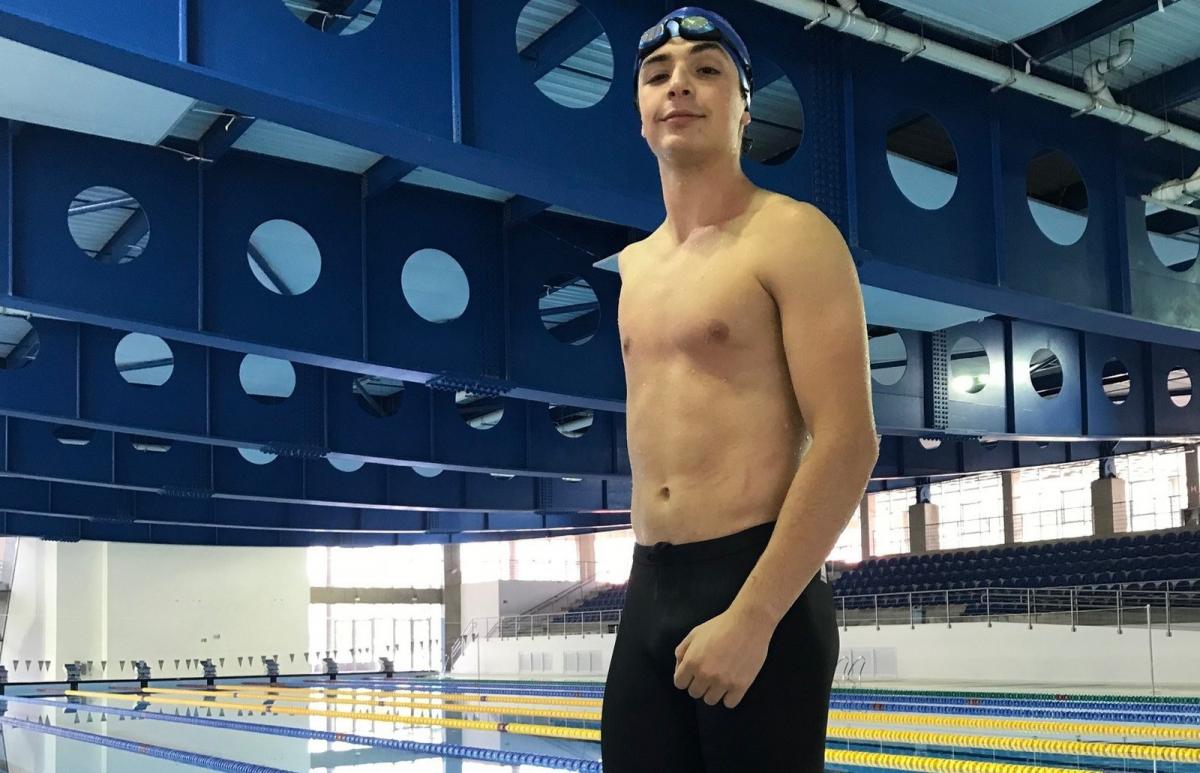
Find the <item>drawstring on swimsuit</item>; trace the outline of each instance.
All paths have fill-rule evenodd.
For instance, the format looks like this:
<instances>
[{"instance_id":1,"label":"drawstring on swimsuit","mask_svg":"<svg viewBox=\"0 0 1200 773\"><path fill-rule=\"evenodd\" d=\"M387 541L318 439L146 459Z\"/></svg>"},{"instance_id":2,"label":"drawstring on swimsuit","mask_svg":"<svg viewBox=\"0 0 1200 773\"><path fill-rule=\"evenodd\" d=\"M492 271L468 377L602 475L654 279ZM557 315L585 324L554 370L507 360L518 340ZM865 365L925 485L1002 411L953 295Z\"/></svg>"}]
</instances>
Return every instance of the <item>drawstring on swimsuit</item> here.
<instances>
[{"instance_id":1,"label":"drawstring on swimsuit","mask_svg":"<svg viewBox=\"0 0 1200 773\"><path fill-rule=\"evenodd\" d=\"M660 561L671 546L670 542L660 541L653 545L647 554L648 560L655 563ZM655 583L654 600L657 601L659 593L659 584L661 576L661 570L656 568L655 573Z\"/></svg>"}]
</instances>

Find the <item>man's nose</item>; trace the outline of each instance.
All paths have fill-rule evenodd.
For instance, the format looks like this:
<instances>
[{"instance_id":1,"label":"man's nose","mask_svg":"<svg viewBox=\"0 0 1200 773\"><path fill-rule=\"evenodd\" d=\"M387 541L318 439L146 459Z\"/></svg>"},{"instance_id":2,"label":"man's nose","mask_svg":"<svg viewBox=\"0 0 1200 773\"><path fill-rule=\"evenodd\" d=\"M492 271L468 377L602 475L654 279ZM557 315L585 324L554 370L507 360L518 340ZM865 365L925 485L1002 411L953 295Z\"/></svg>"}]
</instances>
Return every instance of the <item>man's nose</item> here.
<instances>
[{"instance_id":1,"label":"man's nose","mask_svg":"<svg viewBox=\"0 0 1200 773\"><path fill-rule=\"evenodd\" d=\"M672 74L668 86L669 96L673 97L691 93L690 82L687 78L686 68L676 68Z\"/></svg>"}]
</instances>

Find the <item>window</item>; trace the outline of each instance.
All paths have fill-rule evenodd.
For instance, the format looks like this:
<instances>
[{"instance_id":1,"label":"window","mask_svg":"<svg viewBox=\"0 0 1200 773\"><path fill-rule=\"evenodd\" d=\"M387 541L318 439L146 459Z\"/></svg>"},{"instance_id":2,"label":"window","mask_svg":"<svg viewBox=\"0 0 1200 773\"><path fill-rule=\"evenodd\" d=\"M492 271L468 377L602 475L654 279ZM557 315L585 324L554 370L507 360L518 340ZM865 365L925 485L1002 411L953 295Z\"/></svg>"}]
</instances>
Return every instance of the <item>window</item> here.
<instances>
[{"instance_id":1,"label":"window","mask_svg":"<svg viewBox=\"0 0 1200 773\"><path fill-rule=\"evenodd\" d=\"M632 563L632 556L635 540L633 530L626 530L597 533L595 539L596 581L601 583L624 584L628 579Z\"/></svg>"},{"instance_id":2,"label":"window","mask_svg":"<svg viewBox=\"0 0 1200 773\"><path fill-rule=\"evenodd\" d=\"M840 536L838 541L827 560L851 563L857 563L861 561L862 556L861 507L856 507L852 518Z\"/></svg>"},{"instance_id":3,"label":"window","mask_svg":"<svg viewBox=\"0 0 1200 773\"><path fill-rule=\"evenodd\" d=\"M384 546L357 548L317 547L309 548L308 563L310 585L314 587L361 588L444 588L443 545L434 545Z\"/></svg>"},{"instance_id":4,"label":"window","mask_svg":"<svg viewBox=\"0 0 1200 773\"><path fill-rule=\"evenodd\" d=\"M1004 540L1003 507L1003 496L1001 476L998 472L931 484L930 489L931 501L939 506L938 549L950 549L1002 544Z\"/></svg>"},{"instance_id":5,"label":"window","mask_svg":"<svg viewBox=\"0 0 1200 773\"><path fill-rule=\"evenodd\" d=\"M1028 468L1014 474L1014 541L1027 542L1088 536L1094 533L1091 497L1091 482L1097 478L1097 463L1092 461L1060 465Z\"/></svg>"},{"instance_id":6,"label":"window","mask_svg":"<svg viewBox=\"0 0 1200 773\"><path fill-rule=\"evenodd\" d=\"M1140 531L1171 528L1182 525L1181 511L1187 504L1186 490L1185 449L1175 448L1116 457L1115 464L1118 477L1125 479L1130 531Z\"/></svg>"},{"instance_id":7,"label":"window","mask_svg":"<svg viewBox=\"0 0 1200 773\"><path fill-rule=\"evenodd\" d=\"M872 528L874 539L874 555L881 556L910 552L910 540L908 520L909 507L915 503L915 491L911 488L897 490L879 492L871 495L874 499L874 521Z\"/></svg>"}]
</instances>

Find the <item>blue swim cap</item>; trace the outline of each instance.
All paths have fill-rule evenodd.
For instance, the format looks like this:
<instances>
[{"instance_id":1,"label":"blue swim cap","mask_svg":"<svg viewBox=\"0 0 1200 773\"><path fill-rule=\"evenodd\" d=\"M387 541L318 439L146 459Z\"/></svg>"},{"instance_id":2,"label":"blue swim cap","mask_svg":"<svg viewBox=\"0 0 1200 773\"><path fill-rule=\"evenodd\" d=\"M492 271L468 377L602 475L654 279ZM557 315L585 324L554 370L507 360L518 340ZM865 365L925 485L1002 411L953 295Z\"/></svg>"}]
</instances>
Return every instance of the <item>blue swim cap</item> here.
<instances>
[{"instance_id":1,"label":"blue swim cap","mask_svg":"<svg viewBox=\"0 0 1200 773\"><path fill-rule=\"evenodd\" d=\"M667 14L643 34L634 63L635 97L636 102L637 78L643 60L673 37L679 37L691 40L714 40L724 48L739 70L741 85L746 97L748 106L753 86L753 78L749 52L744 42L728 21L714 12L696 6L685 6ZM689 17L701 17L709 23L710 31L696 32L690 24L686 28L678 22Z\"/></svg>"}]
</instances>

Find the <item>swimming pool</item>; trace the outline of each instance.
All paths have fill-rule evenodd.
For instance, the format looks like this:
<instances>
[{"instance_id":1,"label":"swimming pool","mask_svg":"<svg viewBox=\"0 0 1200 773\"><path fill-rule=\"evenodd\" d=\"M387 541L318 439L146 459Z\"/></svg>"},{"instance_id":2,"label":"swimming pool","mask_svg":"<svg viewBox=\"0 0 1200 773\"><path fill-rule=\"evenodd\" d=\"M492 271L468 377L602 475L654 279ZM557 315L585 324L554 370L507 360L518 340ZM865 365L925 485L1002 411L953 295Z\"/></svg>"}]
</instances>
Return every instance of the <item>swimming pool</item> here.
<instances>
[{"instance_id":1,"label":"swimming pool","mask_svg":"<svg viewBox=\"0 0 1200 773\"><path fill-rule=\"evenodd\" d=\"M210 688L200 680L152 681L143 691L136 682L84 683L75 691L64 685L9 685L0 717L3 759L10 770L25 773L96 771L104 773L173 773L206 769L244 773L424 771L601 771L598 721L603 684L592 682L553 682L444 680L403 674L393 678L347 675L335 682L311 676L290 677L270 686L265 680L225 679ZM1200 702L1193 698L1150 699L1121 696L869 690L836 690L831 703L826 771L959 770L976 773L1060 770L1200 772Z\"/></svg>"}]
</instances>

